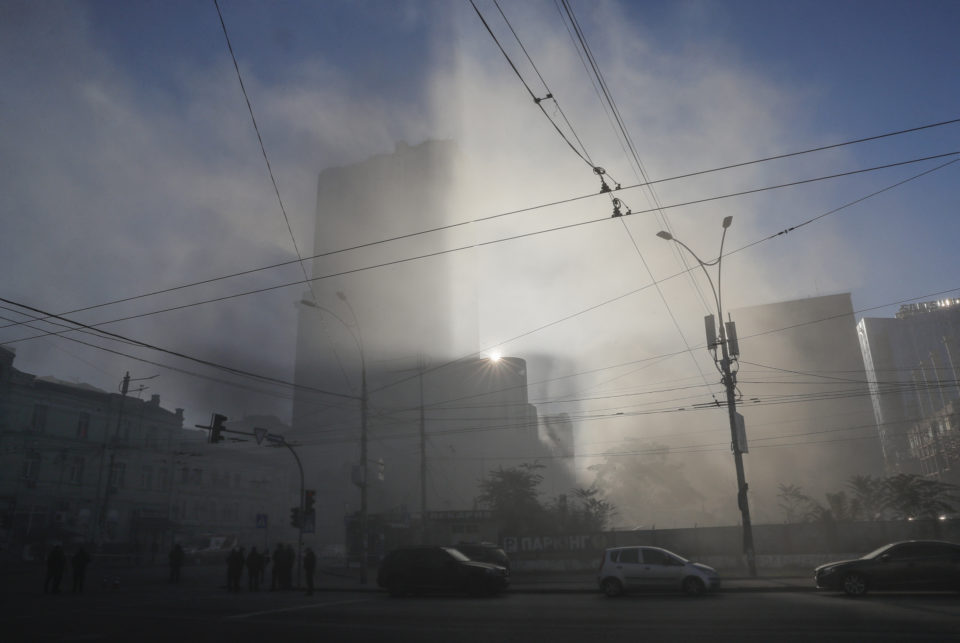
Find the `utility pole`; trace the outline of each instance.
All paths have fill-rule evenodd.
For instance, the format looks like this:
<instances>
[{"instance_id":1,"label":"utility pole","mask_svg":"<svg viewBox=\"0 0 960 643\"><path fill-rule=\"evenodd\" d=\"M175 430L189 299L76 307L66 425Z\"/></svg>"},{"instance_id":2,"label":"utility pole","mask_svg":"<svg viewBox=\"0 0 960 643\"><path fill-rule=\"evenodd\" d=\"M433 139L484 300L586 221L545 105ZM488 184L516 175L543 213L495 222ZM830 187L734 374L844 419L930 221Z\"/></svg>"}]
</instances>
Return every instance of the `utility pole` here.
<instances>
[{"instance_id":1,"label":"utility pole","mask_svg":"<svg viewBox=\"0 0 960 643\"><path fill-rule=\"evenodd\" d=\"M730 370L731 356L736 357L739 353L734 323L730 321L725 324L721 322L719 332L719 340L722 358L720 362L726 394L731 436L731 448L734 454L738 491L738 505L741 512L743 549L746 557L749 574L755 577L757 573L751 519L747 494L748 488L745 478L743 455L747 447L739 429L740 421L736 408L736 373ZM707 323L712 326L712 315L708 315Z\"/></svg>"},{"instance_id":2,"label":"utility pole","mask_svg":"<svg viewBox=\"0 0 960 643\"><path fill-rule=\"evenodd\" d=\"M95 541L101 540L106 526L107 514L112 483L116 482L114 469L115 465L116 442L118 441L122 424L125 398L128 392L131 378L128 370L122 380L121 389L121 396L119 402L118 416L110 454L106 486L103 495L103 499L97 519ZM101 460L100 476L98 480L98 494L102 478L103 468ZM105 435L104 448L105 450L109 441Z\"/></svg>"},{"instance_id":3,"label":"utility pole","mask_svg":"<svg viewBox=\"0 0 960 643\"><path fill-rule=\"evenodd\" d=\"M685 244L667 231L659 231L656 236L665 240L675 242L687 251L699 264L710 285L715 301L720 322L718 339L714 316L710 314L705 317L705 324L707 347L713 354L714 361L717 361L716 350L719 344L721 351L721 358L719 362L726 394L731 437L731 449L734 455L738 489L737 499L742 521L742 545L750 576L756 577L756 564L748 497L748 486L746 482L742 455L747 451L745 433L742 429L742 417L736 412L736 372L731 369L732 360L739 356L739 351L734 321L724 323L721 292L721 263L723 256L723 248L726 232L732 221L732 216L726 216L722 222L723 234L721 238L720 251L717 259L710 262L704 262ZM716 287L706 267L717 265L717 282Z\"/></svg>"},{"instance_id":4,"label":"utility pole","mask_svg":"<svg viewBox=\"0 0 960 643\"><path fill-rule=\"evenodd\" d=\"M423 379L423 375L425 368L425 362L421 354L418 358L419 384L419 428L420 450L420 495L421 517L421 544L427 544L427 489L426 485L427 471L424 394Z\"/></svg>"},{"instance_id":5,"label":"utility pole","mask_svg":"<svg viewBox=\"0 0 960 643\"><path fill-rule=\"evenodd\" d=\"M360 518L361 544L361 559L360 580L361 584L366 585L368 581L367 567L368 563L368 500L367 441L367 405L368 399L366 369L364 364L362 370L361 397L361 437L360 450L361 482L360 486L361 496Z\"/></svg>"}]
</instances>

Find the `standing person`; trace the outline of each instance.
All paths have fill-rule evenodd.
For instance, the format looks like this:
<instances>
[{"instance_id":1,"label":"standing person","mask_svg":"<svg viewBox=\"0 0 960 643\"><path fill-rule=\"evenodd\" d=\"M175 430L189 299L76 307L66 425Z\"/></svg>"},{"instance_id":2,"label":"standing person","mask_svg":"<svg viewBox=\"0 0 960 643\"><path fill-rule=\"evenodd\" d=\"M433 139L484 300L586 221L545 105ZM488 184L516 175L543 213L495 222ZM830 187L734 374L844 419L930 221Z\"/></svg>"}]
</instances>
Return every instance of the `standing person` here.
<instances>
[{"instance_id":1,"label":"standing person","mask_svg":"<svg viewBox=\"0 0 960 643\"><path fill-rule=\"evenodd\" d=\"M83 547L81 545L72 557L72 593L82 593L85 576L87 567L91 559Z\"/></svg>"},{"instance_id":2,"label":"standing person","mask_svg":"<svg viewBox=\"0 0 960 643\"><path fill-rule=\"evenodd\" d=\"M239 590L239 578L243 565L243 560L239 550L236 547L231 550L226 559L227 567L227 590L231 592Z\"/></svg>"},{"instance_id":3,"label":"standing person","mask_svg":"<svg viewBox=\"0 0 960 643\"><path fill-rule=\"evenodd\" d=\"M312 549L308 547L304 556L303 565L306 577L307 590L306 595L313 595L314 585L314 572L316 565L316 557Z\"/></svg>"},{"instance_id":4,"label":"standing person","mask_svg":"<svg viewBox=\"0 0 960 643\"><path fill-rule=\"evenodd\" d=\"M60 586L66 565L66 557L62 546L58 544L50 551L47 557L47 573L44 584L44 594L50 591L55 594L59 594Z\"/></svg>"},{"instance_id":5,"label":"standing person","mask_svg":"<svg viewBox=\"0 0 960 643\"><path fill-rule=\"evenodd\" d=\"M246 565L248 573L248 591L259 591L260 568L262 564L262 557L257 551L256 547L252 547L251 551L246 560Z\"/></svg>"},{"instance_id":6,"label":"standing person","mask_svg":"<svg viewBox=\"0 0 960 643\"><path fill-rule=\"evenodd\" d=\"M264 583L265 575L267 565L269 564L271 559L269 550L266 546L262 554L260 554L260 561L258 577L258 585L263 587Z\"/></svg>"},{"instance_id":7,"label":"standing person","mask_svg":"<svg viewBox=\"0 0 960 643\"><path fill-rule=\"evenodd\" d=\"M227 576L226 587L228 591L233 591L233 583L235 564L235 560L237 551L234 547L228 554L225 560L227 567Z\"/></svg>"},{"instance_id":8,"label":"standing person","mask_svg":"<svg viewBox=\"0 0 960 643\"><path fill-rule=\"evenodd\" d=\"M246 559L245 547L242 547L235 551L234 557L231 569L232 573L232 583L231 591L238 592L240 591L240 583L242 579L242 574Z\"/></svg>"},{"instance_id":9,"label":"standing person","mask_svg":"<svg viewBox=\"0 0 960 643\"><path fill-rule=\"evenodd\" d=\"M180 579L180 569L184 560L184 551L181 545L178 543L172 547L168 557L169 558L170 578L170 583L179 583Z\"/></svg>"},{"instance_id":10,"label":"standing person","mask_svg":"<svg viewBox=\"0 0 960 643\"><path fill-rule=\"evenodd\" d=\"M293 569L296 562L296 555L291 545L287 545L285 549L285 562L283 572L284 588L289 590L293 588L292 583L293 573Z\"/></svg>"},{"instance_id":11,"label":"standing person","mask_svg":"<svg viewBox=\"0 0 960 643\"><path fill-rule=\"evenodd\" d=\"M272 557L271 580L271 591L278 589L278 586L282 587L280 571L282 567L284 550L283 549L282 544L278 543L275 549Z\"/></svg>"}]
</instances>

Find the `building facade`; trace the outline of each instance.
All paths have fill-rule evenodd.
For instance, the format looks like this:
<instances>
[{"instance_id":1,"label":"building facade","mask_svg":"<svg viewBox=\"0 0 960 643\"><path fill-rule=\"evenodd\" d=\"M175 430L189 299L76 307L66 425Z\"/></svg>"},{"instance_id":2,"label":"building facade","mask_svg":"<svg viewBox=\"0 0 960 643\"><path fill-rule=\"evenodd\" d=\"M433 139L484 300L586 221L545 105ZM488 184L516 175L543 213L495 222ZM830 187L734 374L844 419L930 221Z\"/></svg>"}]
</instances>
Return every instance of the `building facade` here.
<instances>
[{"instance_id":1,"label":"building facade","mask_svg":"<svg viewBox=\"0 0 960 643\"><path fill-rule=\"evenodd\" d=\"M738 411L744 416L749 453L744 457L751 494L764 494L758 508L767 507L768 515L758 514L757 520L780 520L776 495L779 484L800 486L807 494L820 500L824 493L842 490L852 475L876 475L882 472L882 456L874 428L868 388L857 340L856 322L850 295L845 293L775 303L731 311L737 330L740 348L738 386L744 397L738 403Z\"/></svg>"},{"instance_id":2,"label":"building facade","mask_svg":"<svg viewBox=\"0 0 960 643\"><path fill-rule=\"evenodd\" d=\"M876 430L880 437L887 474L912 473L941 476L951 467L954 457L950 448L955 412L960 399L960 383L957 376L956 361L960 347L960 299L949 299L902 306L894 318L862 318L858 324L857 331L870 390Z\"/></svg>"},{"instance_id":3,"label":"building facade","mask_svg":"<svg viewBox=\"0 0 960 643\"><path fill-rule=\"evenodd\" d=\"M292 504L287 464L221 444L207 444L207 432L183 429L183 411L162 408L158 394L147 400L21 372L13 366L15 353L0 346L0 546L12 551L41 551L52 542L95 544L100 550L137 554L142 558L165 550L175 541L186 542L206 534L227 534L255 542L263 537L265 527L258 527L257 514L270 514L282 524L281 514ZM290 531L278 530L274 533L290 539Z\"/></svg>"},{"instance_id":4,"label":"building facade","mask_svg":"<svg viewBox=\"0 0 960 643\"><path fill-rule=\"evenodd\" d=\"M457 220L457 204L451 202L458 150L452 141L427 141L417 145L398 144L394 152L378 155L353 165L327 169L319 173L311 289L303 292L299 304L292 439L303 445L307 485L317 489L317 530L326 543L344 543L344 518L360 511L360 488L365 480L369 515L393 516L393 522L423 525L424 512L474 510L480 478L493 468L539 459L553 465L552 452L541 438L537 412L527 398L527 365L523 359L460 358L457 337L465 331L454 326L475 318L476 293L469 261L460 264L445 250L476 241L469 229L447 225ZM367 461L360 463L361 440L367 440ZM552 435L556 438L570 427L554 425Z\"/></svg>"}]
</instances>

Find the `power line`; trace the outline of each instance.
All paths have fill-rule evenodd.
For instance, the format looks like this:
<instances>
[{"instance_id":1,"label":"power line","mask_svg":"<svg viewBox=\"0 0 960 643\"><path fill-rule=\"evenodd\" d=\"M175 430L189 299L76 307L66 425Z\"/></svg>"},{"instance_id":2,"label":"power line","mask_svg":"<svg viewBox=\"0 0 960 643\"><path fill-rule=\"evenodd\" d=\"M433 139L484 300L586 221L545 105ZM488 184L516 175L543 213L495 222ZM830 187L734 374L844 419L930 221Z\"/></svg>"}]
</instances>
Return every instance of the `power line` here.
<instances>
[{"instance_id":1,"label":"power line","mask_svg":"<svg viewBox=\"0 0 960 643\"><path fill-rule=\"evenodd\" d=\"M547 113L541 104L544 99L536 96L523 77L486 20L481 13L473 0L469 0L477 15L498 47L510 66L525 88L532 99L557 132L575 154L593 169L595 166L586 154L586 150L581 151L569 140L556 123ZM546 98L553 98L552 94L547 93Z\"/></svg>"},{"instance_id":2,"label":"power line","mask_svg":"<svg viewBox=\"0 0 960 643\"><path fill-rule=\"evenodd\" d=\"M643 181L648 179L620 115L612 96L607 87L604 79L574 16L572 10L565 0L564 5L572 23L575 27L582 47L589 57L595 73L602 87L609 103L617 118L620 130L627 141L634 158L641 170ZM624 230L631 242L643 266L654 285L661 300L681 339L685 345L696 368L705 384L709 385L706 377L691 349L686 337L659 284L656 280L631 231L625 222L621 220ZM495 5L548 93L548 97L553 97L558 109L580 145L588 162L593 168L594 172L600 176L604 190L608 189L602 177L605 172L600 168L596 167L586 150L586 148L560 107L555 96L550 90L546 82L523 43L505 15L498 2L494 0ZM658 209L660 206L652 187L648 187ZM616 199L611 193L611 198L614 202L615 212L619 212ZM483 22L496 42L496 38L485 21ZM520 76L519 71L507 57L516 74ZM690 276L698 293L700 292L692 275ZM535 99L542 112L543 108L539 100ZM689 268L685 260L682 256L684 268ZM501 45L500 50L507 56ZM526 85L521 76L521 81ZM498 46L501 44L497 41Z\"/></svg>"},{"instance_id":3,"label":"power line","mask_svg":"<svg viewBox=\"0 0 960 643\"><path fill-rule=\"evenodd\" d=\"M247 91L244 84L237 60L219 4L218 0L213 0L227 45L236 73L239 83L251 120L270 179L296 254L305 278L310 281L292 229L279 189L273 170L266 151L262 136L257 123ZM315 297L311 287L311 294Z\"/></svg>"},{"instance_id":4,"label":"power line","mask_svg":"<svg viewBox=\"0 0 960 643\"><path fill-rule=\"evenodd\" d=\"M945 121L834 144L703 170L618 188L622 190L648 186L784 158L806 154L913 132L958 123L960 119ZM591 193L503 212L470 220L405 234L314 255L305 259L316 259L357 250L491 220L507 216L515 215L595 197L597 194ZM303 259L298 258L219 276L130 296L58 313L64 315L73 314L168 293L232 278L287 266L296 263L302 265ZM864 197L860 200L868 198L943 167L943 165ZM679 204L667 207L679 207L687 204ZM9 324L0 328L6 328L17 324ZM889 166L882 166L874 169L882 169ZM832 211L820 216L825 216L834 212Z\"/></svg>"},{"instance_id":5,"label":"power line","mask_svg":"<svg viewBox=\"0 0 960 643\"><path fill-rule=\"evenodd\" d=\"M199 358L180 352L160 347L143 341L132 339L116 333L95 328L91 325L85 324L21 303L0 296L0 301L34 312L75 325L77 330L83 329L94 330L110 339L114 339L204 365L233 374L245 376L261 381L297 388L335 397L357 400L357 396L329 391L297 384L281 379L263 375Z\"/></svg>"},{"instance_id":6,"label":"power line","mask_svg":"<svg viewBox=\"0 0 960 643\"><path fill-rule=\"evenodd\" d=\"M532 330L510 339L503 342L498 343L498 345L511 342L522 337L544 329L545 328L567 320L573 317L575 317L595 309L631 295L650 286L646 286L624 294L591 307L574 314L555 321L551 323L536 329ZM130 340L119 335L111 333L103 333L109 335L110 335L122 341L132 341L137 344L142 346L153 347L149 345L141 342L137 342L134 340ZM46 318L51 318L64 319L63 317L49 313L30 307L24 306L26 308L34 311L39 312L48 317ZM892 304L886 304L882 306L878 306L873 308L865 309L866 310L871 310L875 308L879 308L891 305L895 305L897 303L903 303L907 301L912 301L920 298L912 298L899 302L895 302ZM82 328L93 329L93 326L89 325L80 324L76 322L69 320L65 320L73 324L77 324L80 328L76 329L78 330ZM935 293L930 295L926 295L922 298L936 296L940 294L944 294L949 292L953 292L955 290L947 290L939 293ZM911 180L935 170L940 168L936 168L932 169L906 180ZM283 382L281 379L276 382L287 385L297 386L296 385L288 382ZM243 372L236 369L230 369L229 367L225 367L232 372L243 373ZM204 364L204 361L193 358L187 356L186 359L192 359L195 361L199 361ZM11 302L10 300L3 300L14 305L23 306L15 302ZM259 379L265 379L255 374L248 374ZM335 394L343 397L347 397L353 400L353 396L347 396L340 394ZM320 390L315 391L322 394L328 394L328 392ZM944 164L939 167L941 168L946 166L956 161L951 161L950 163ZM878 194L890 188L886 188L883 190L879 191L873 194ZM155 311L152 313L146 313L149 314L154 314L166 311ZM177 355L183 355L169 351L164 351ZM271 290L277 287L271 287L273 288L261 289L264 290ZM907 181L902 181L896 185L901 185ZM836 212L841 208L838 208L830 212ZM674 354L680 354L686 351L680 351ZM146 314L142 315L138 315L137 317L147 316ZM53 334L59 334L57 333L48 333L46 336ZM394 382L391 386L400 383L398 382ZM101 325L107 323L112 323L110 322L102 322ZM678 273L672 276L676 276L683 273ZM795 325L787 328L791 328L797 326ZM241 295L233 295L233 297L239 296ZM3 343L13 343L8 341ZM210 303L208 302L198 302L201 303ZM161 349L157 348L157 350L165 350ZM193 305L199 305L197 304L190 304ZM119 320L112 320L115 321L121 321ZM33 339L31 338L24 338L27 339ZM23 341L21 340L14 340L17 341ZM448 364L454 363L453 361ZM224 297L219 299L225 299ZM857 312L863 312L862 310ZM108 348L103 350L109 350ZM814 219L819 218L818 216ZM771 236L767 239L772 238ZM738 250L732 251L737 252ZM667 279L672 278L671 276ZM858 202L862 200L861 198ZM824 216L823 214L819 216ZM754 243L750 245L755 245ZM294 283L299 283L298 281ZM186 305L182 307L187 307ZM209 364L212 365L212 363ZM310 388L306 387L308 389Z\"/></svg>"},{"instance_id":7,"label":"power line","mask_svg":"<svg viewBox=\"0 0 960 643\"><path fill-rule=\"evenodd\" d=\"M305 281L319 281L440 256L497 244L607 221L610 217L603 217L511 236L438 251L310 278ZM960 151L956 151L829 175L747 190L680 203L663 206L663 209L676 208L753 194L891 168L957 155ZM156 310L97 323L86 327L93 328L107 324L120 322L193 307L262 293L304 284L304 279L275 285ZM618 297L622 298L684 274L688 271L682 271ZM954 163L957 159L900 182L899 185ZM57 333L44 334L0 342L1 345L34 339ZM754 243L753 245L791 231L787 230ZM467 356L472 357L492 348L490 347ZM632 214L643 214L654 210L642 210ZM831 214L848 206L843 206L827 214ZM585 197L577 197L568 201L578 200ZM49 318L58 317L49 312ZM877 192L870 196L886 191L886 189Z\"/></svg>"}]
</instances>

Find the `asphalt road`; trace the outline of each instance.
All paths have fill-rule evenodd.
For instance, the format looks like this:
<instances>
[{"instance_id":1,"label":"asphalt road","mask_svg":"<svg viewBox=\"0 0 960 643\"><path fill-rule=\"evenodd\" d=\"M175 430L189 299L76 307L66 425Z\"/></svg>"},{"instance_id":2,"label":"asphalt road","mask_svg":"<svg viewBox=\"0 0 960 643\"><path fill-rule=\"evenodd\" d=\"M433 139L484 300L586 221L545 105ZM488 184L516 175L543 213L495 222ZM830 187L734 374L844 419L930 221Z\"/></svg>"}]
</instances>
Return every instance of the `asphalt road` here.
<instances>
[{"instance_id":1,"label":"asphalt road","mask_svg":"<svg viewBox=\"0 0 960 643\"><path fill-rule=\"evenodd\" d=\"M555 594L513 593L487 598L444 596L393 598L378 592L324 591L309 597L300 592L243 592L232 595L216 587L155 585L114 592L94 591L80 596L9 593L3 596L1 641L171 641L186 642L305 641L396 642L549 641L553 643L615 641L777 641L942 641L960 638L960 593L875 594L863 599L850 599L838 594L813 592L770 592L724 593L697 598L671 594L636 594L610 600L598 594L568 593Z\"/></svg>"}]
</instances>

